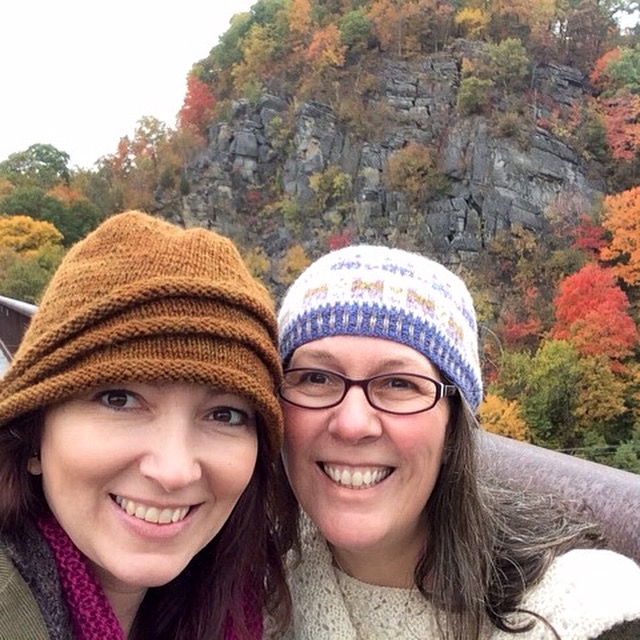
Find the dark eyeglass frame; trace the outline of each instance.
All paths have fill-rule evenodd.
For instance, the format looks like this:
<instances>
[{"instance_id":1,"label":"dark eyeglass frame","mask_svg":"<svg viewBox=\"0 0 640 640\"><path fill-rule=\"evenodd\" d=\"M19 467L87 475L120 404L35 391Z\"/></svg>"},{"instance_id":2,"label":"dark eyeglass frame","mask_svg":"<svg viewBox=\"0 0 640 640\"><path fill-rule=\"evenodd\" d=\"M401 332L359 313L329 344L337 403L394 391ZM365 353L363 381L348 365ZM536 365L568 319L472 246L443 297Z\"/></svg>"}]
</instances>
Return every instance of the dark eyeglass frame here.
<instances>
[{"instance_id":1,"label":"dark eyeglass frame","mask_svg":"<svg viewBox=\"0 0 640 640\"><path fill-rule=\"evenodd\" d=\"M332 376L343 381L344 389L338 400L326 405L315 407L304 405L290 400L283 394L282 390L286 383L285 381L278 387L277 392L280 398L291 405L310 410L322 410L332 408L341 404L352 387L360 387L363 391L366 398L371 407L382 412L395 415L412 415L432 410L442 398L454 396L458 393L458 387L452 384L443 383L425 375L403 372L390 372L362 379L353 379L329 370L301 367L286 369L284 375L295 372L304 371L310 373L318 373ZM429 406L418 410L405 412L393 411L377 406L371 399L368 386L372 381L393 376L409 376L426 380L434 384L436 391L433 403Z\"/></svg>"}]
</instances>

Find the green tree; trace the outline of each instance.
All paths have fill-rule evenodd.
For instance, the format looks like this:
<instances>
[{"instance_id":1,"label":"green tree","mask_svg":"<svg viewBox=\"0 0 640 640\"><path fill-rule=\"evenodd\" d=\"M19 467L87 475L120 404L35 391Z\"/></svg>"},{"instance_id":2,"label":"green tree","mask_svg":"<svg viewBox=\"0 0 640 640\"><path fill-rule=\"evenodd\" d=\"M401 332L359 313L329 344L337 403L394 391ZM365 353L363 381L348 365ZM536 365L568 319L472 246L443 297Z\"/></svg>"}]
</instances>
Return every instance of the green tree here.
<instances>
[{"instance_id":1,"label":"green tree","mask_svg":"<svg viewBox=\"0 0 640 640\"><path fill-rule=\"evenodd\" d=\"M4 162L0 163L0 176L5 177L17 186L33 185L47 190L60 182L69 185L71 175L68 167L69 155L48 144L33 144L27 150L11 154Z\"/></svg>"},{"instance_id":2,"label":"green tree","mask_svg":"<svg viewBox=\"0 0 640 640\"><path fill-rule=\"evenodd\" d=\"M41 295L56 269L60 263L64 254L64 249L58 245L47 244L41 247L38 251L23 255L7 247L0 247L0 295L31 303L37 304Z\"/></svg>"},{"instance_id":3,"label":"green tree","mask_svg":"<svg viewBox=\"0 0 640 640\"><path fill-rule=\"evenodd\" d=\"M91 230L96 227L100 219L100 214L96 207L86 200L78 200L66 205L56 198L46 194L42 188L31 186L17 187L11 194L0 201L0 212L9 215L26 215L36 220L41 220L50 222L61 232L64 238L63 245L68 247L80 240Z\"/></svg>"},{"instance_id":4,"label":"green tree","mask_svg":"<svg viewBox=\"0 0 640 640\"><path fill-rule=\"evenodd\" d=\"M530 62L527 52L519 38L507 38L499 43L488 45L489 65L489 73L496 85L502 87L505 92L515 90L521 88L523 81L529 72Z\"/></svg>"},{"instance_id":5,"label":"green tree","mask_svg":"<svg viewBox=\"0 0 640 640\"><path fill-rule=\"evenodd\" d=\"M348 53L352 54L364 51L368 46L371 35L371 22L360 8L348 12L343 16L339 23L340 37L340 43L348 47Z\"/></svg>"}]
</instances>

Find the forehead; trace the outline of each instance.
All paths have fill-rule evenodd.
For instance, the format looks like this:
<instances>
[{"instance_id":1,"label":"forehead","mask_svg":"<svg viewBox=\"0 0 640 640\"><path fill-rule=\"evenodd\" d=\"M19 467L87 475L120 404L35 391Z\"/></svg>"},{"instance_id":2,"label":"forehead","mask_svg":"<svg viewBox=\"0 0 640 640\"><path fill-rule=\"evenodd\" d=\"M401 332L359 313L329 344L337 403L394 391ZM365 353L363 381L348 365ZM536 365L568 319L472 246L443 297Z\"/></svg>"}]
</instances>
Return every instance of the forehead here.
<instances>
[{"instance_id":1,"label":"forehead","mask_svg":"<svg viewBox=\"0 0 640 640\"><path fill-rule=\"evenodd\" d=\"M303 366L324 367L353 375L372 375L382 372L396 370L431 375L438 373L436 367L423 355L409 346L385 339L359 336L333 336L309 342L295 350L289 366Z\"/></svg>"}]
</instances>

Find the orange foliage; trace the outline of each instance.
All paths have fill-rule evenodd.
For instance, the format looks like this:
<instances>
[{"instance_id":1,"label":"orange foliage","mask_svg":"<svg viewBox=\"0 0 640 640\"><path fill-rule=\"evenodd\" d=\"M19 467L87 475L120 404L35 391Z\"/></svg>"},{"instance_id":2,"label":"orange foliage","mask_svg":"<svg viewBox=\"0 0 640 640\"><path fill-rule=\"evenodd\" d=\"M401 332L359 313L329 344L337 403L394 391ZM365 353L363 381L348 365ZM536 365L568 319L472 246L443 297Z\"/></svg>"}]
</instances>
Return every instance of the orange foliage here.
<instances>
[{"instance_id":1,"label":"orange foliage","mask_svg":"<svg viewBox=\"0 0 640 640\"><path fill-rule=\"evenodd\" d=\"M183 105L178 114L178 122L180 127L192 127L200 133L204 133L207 127L211 122L213 118L216 101L208 86L194 75L189 75L187 79L187 92L184 100Z\"/></svg>"},{"instance_id":2,"label":"orange foliage","mask_svg":"<svg viewBox=\"0 0 640 640\"><path fill-rule=\"evenodd\" d=\"M633 94L628 90L620 90L612 97L601 101L603 112L603 118L606 131L606 137L614 159L631 160L640 152L640 95Z\"/></svg>"},{"instance_id":3,"label":"orange foliage","mask_svg":"<svg viewBox=\"0 0 640 640\"><path fill-rule=\"evenodd\" d=\"M553 338L559 340L567 340L575 346L579 353L586 356L604 356L612 360L612 367L617 367L616 360L632 355L633 349L638 344L638 330L632 318L628 313L629 303L627 296L615 282L615 275L611 269L604 269L595 263L589 263L578 272L566 278L559 286L559 292L555 299L556 322L551 332Z\"/></svg>"},{"instance_id":4,"label":"orange foliage","mask_svg":"<svg viewBox=\"0 0 640 640\"><path fill-rule=\"evenodd\" d=\"M48 191L47 195L54 198L67 206L68 206L77 201L87 201L87 198L81 193L62 183L59 183Z\"/></svg>"},{"instance_id":5,"label":"orange foliage","mask_svg":"<svg viewBox=\"0 0 640 640\"><path fill-rule=\"evenodd\" d=\"M313 63L316 70L322 70L331 67L340 67L344 65L347 47L340 44L341 36L339 29L335 24L330 24L324 29L319 30L314 33L312 40L305 54L305 61Z\"/></svg>"},{"instance_id":6,"label":"orange foliage","mask_svg":"<svg viewBox=\"0 0 640 640\"><path fill-rule=\"evenodd\" d=\"M628 284L635 285L640 284L640 187L633 188L604 198L605 217L603 223L605 227L611 234L611 242L600 251L600 257L604 260L615 260L614 273Z\"/></svg>"},{"instance_id":7,"label":"orange foliage","mask_svg":"<svg viewBox=\"0 0 640 640\"><path fill-rule=\"evenodd\" d=\"M610 64L620 58L621 52L619 48L614 48L604 54L596 61L590 74L589 79L594 88L601 91L609 85L610 81L608 70Z\"/></svg>"},{"instance_id":8,"label":"orange foliage","mask_svg":"<svg viewBox=\"0 0 640 640\"><path fill-rule=\"evenodd\" d=\"M290 30L304 37L308 35L311 31L312 23L310 15L311 13L311 4L310 0L292 0L288 12L288 21Z\"/></svg>"}]
</instances>

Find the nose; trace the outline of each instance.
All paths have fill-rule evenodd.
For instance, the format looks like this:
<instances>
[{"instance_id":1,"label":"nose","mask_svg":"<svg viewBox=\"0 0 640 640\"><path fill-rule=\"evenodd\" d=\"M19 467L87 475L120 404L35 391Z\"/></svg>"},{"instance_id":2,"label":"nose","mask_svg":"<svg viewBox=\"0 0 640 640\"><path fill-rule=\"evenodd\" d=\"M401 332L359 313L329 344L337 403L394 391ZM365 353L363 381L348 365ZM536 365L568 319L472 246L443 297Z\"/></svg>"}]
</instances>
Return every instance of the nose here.
<instances>
[{"instance_id":1,"label":"nose","mask_svg":"<svg viewBox=\"0 0 640 640\"><path fill-rule=\"evenodd\" d=\"M364 391L361 387L353 386L347 392L342 402L333 409L328 428L329 432L335 437L350 442L355 443L379 437L382 433L382 426L378 411L371 406L366 398Z\"/></svg>"},{"instance_id":2,"label":"nose","mask_svg":"<svg viewBox=\"0 0 640 640\"><path fill-rule=\"evenodd\" d=\"M202 470L200 464L198 451L189 438L189 434L186 425L175 424L168 428L156 433L150 446L140 460L139 468L142 475L157 483L167 492L176 491L196 482L202 477Z\"/></svg>"}]
</instances>

